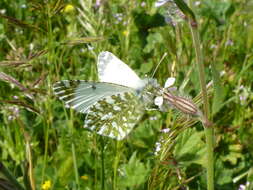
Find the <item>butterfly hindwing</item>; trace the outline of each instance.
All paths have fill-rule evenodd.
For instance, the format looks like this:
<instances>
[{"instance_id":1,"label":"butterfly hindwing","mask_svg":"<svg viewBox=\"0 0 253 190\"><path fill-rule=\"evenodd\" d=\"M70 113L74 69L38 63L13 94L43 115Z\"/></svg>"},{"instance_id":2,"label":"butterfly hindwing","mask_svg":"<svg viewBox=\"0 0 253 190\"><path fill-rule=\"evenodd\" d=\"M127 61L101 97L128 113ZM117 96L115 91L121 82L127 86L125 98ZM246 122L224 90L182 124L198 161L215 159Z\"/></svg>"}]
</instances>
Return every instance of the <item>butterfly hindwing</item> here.
<instances>
[{"instance_id":1,"label":"butterfly hindwing","mask_svg":"<svg viewBox=\"0 0 253 190\"><path fill-rule=\"evenodd\" d=\"M122 140L126 135L128 135L138 121L139 121L143 114L144 110L143 104L141 104L137 96L132 93L127 92L123 92L116 95L109 96L100 100L95 104L89 108L88 113L86 117L84 127L97 132L97 134L110 137L118 140Z\"/></svg>"},{"instance_id":2,"label":"butterfly hindwing","mask_svg":"<svg viewBox=\"0 0 253 190\"><path fill-rule=\"evenodd\" d=\"M58 82L54 84L53 89L55 94L63 101L64 101L67 107L70 107L82 113L86 113L89 108L94 104L100 100L108 96L110 96L124 92L133 92L133 89L127 87L114 84L110 83L100 82L90 82L78 80L64 80Z\"/></svg>"}]
</instances>

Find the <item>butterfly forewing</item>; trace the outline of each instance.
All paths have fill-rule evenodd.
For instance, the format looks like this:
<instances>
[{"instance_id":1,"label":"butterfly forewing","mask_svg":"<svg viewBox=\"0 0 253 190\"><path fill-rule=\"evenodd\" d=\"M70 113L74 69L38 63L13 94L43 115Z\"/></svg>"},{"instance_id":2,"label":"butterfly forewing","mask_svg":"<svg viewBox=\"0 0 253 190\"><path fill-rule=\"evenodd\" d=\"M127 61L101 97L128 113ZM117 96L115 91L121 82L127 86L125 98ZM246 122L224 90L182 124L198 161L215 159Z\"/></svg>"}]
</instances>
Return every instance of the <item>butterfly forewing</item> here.
<instances>
[{"instance_id":1,"label":"butterfly forewing","mask_svg":"<svg viewBox=\"0 0 253 190\"><path fill-rule=\"evenodd\" d=\"M86 113L89 108L94 104L100 100L108 96L125 92L134 92L134 90L130 88L110 83L100 82L91 82L76 80L64 80L54 84L53 88L55 93L59 98L65 102L66 106L70 107L82 113Z\"/></svg>"},{"instance_id":2,"label":"butterfly forewing","mask_svg":"<svg viewBox=\"0 0 253 190\"><path fill-rule=\"evenodd\" d=\"M100 81L103 82L107 82L121 85L133 88L135 89L142 88L145 84L131 68L111 53L107 51L103 52L101 52L98 57L97 67L98 69L98 76Z\"/></svg>"},{"instance_id":3,"label":"butterfly forewing","mask_svg":"<svg viewBox=\"0 0 253 190\"><path fill-rule=\"evenodd\" d=\"M110 137L118 140L122 140L132 130L135 125L140 119L144 113L144 109L143 105L137 97L137 96L132 93L127 92L123 92L116 95L109 96L100 100L95 104L89 108L88 113L86 117L84 127L97 132L97 134Z\"/></svg>"}]
</instances>

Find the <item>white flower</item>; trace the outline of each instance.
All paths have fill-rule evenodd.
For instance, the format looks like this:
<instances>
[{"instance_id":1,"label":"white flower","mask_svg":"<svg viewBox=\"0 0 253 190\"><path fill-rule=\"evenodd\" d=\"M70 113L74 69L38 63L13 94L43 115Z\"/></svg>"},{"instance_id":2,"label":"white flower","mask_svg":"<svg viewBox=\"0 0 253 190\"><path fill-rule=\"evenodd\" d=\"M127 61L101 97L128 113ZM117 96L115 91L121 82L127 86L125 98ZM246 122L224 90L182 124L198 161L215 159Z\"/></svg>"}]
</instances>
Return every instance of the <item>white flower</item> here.
<instances>
[{"instance_id":1,"label":"white flower","mask_svg":"<svg viewBox=\"0 0 253 190\"><path fill-rule=\"evenodd\" d=\"M166 129L162 129L161 132L164 133L169 133L170 132L170 128L164 128Z\"/></svg>"},{"instance_id":2,"label":"white flower","mask_svg":"<svg viewBox=\"0 0 253 190\"><path fill-rule=\"evenodd\" d=\"M252 94L251 89L250 87L246 87L243 85L241 85L237 87L232 91L237 95L235 96L240 98L238 100L241 105L246 105L247 101L251 96Z\"/></svg>"},{"instance_id":3,"label":"white flower","mask_svg":"<svg viewBox=\"0 0 253 190\"><path fill-rule=\"evenodd\" d=\"M157 0L159 1L155 2L155 7L159 7L164 5L169 2L174 2L171 0Z\"/></svg>"},{"instance_id":4,"label":"white flower","mask_svg":"<svg viewBox=\"0 0 253 190\"><path fill-rule=\"evenodd\" d=\"M141 4L142 7L145 7L146 6L146 2L144 0Z\"/></svg>"},{"instance_id":5,"label":"white flower","mask_svg":"<svg viewBox=\"0 0 253 190\"><path fill-rule=\"evenodd\" d=\"M18 98L19 100L19 97L15 95L15 96L12 97L17 100Z\"/></svg>"},{"instance_id":6,"label":"white flower","mask_svg":"<svg viewBox=\"0 0 253 190\"><path fill-rule=\"evenodd\" d=\"M195 6L199 6L201 3L201 1L197 1L193 4L195 4Z\"/></svg>"},{"instance_id":7,"label":"white flower","mask_svg":"<svg viewBox=\"0 0 253 190\"><path fill-rule=\"evenodd\" d=\"M34 44L32 43L29 44L29 49L32 51L34 48Z\"/></svg>"},{"instance_id":8,"label":"white flower","mask_svg":"<svg viewBox=\"0 0 253 190\"><path fill-rule=\"evenodd\" d=\"M19 118L19 114L20 112L19 107L15 105L16 106L11 106L7 107L9 112L8 120L13 120L17 118L18 116Z\"/></svg>"},{"instance_id":9,"label":"white flower","mask_svg":"<svg viewBox=\"0 0 253 190\"><path fill-rule=\"evenodd\" d=\"M163 103L163 97L161 96L159 96L154 99L154 104L158 106L159 107L161 107Z\"/></svg>"},{"instance_id":10,"label":"white flower","mask_svg":"<svg viewBox=\"0 0 253 190\"><path fill-rule=\"evenodd\" d=\"M117 13L113 15L115 19L116 18L120 23L123 19L123 14L121 13Z\"/></svg>"},{"instance_id":11,"label":"white flower","mask_svg":"<svg viewBox=\"0 0 253 190\"><path fill-rule=\"evenodd\" d=\"M156 142L155 146L155 150L154 154L157 155L158 155L158 154L161 149L161 143L160 142Z\"/></svg>"},{"instance_id":12,"label":"white flower","mask_svg":"<svg viewBox=\"0 0 253 190\"><path fill-rule=\"evenodd\" d=\"M96 0L96 7L100 7L101 3L101 0Z\"/></svg>"},{"instance_id":13,"label":"white flower","mask_svg":"<svg viewBox=\"0 0 253 190\"><path fill-rule=\"evenodd\" d=\"M239 190L246 190L247 188L248 186L249 188L250 182L246 182L245 186L244 184L241 184L238 189Z\"/></svg>"},{"instance_id":14,"label":"white flower","mask_svg":"<svg viewBox=\"0 0 253 190\"><path fill-rule=\"evenodd\" d=\"M164 87L164 88L168 88L172 86L174 85L172 84L174 84L176 79L173 77L169 77L166 81Z\"/></svg>"},{"instance_id":15,"label":"white flower","mask_svg":"<svg viewBox=\"0 0 253 190\"><path fill-rule=\"evenodd\" d=\"M155 120L159 119L155 116L151 117L150 116L150 120Z\"/></svg>"},{"instance_id":16,"label":"white flower","mask_svg":"<svg viewBox=\"0 0 253 190\"><path fill-rule=\"evenodd\" d=\"M216 44L212 44L210 47L210 49L216 49L217 47L217 45Z\"/></svg>"},{"instance_id":17,"label":"white flower","mask_svg":"<svg viewBox=\"0 0 253 190\"><path fill-rule=\"evenodd\" d=\"M27 8L27 5L26 4L22 4L21 7L21 8L25 9L23 8Z\"/></svg>"},{"instance_id":18,"label":"white flower","mask_svg":"<svg viewBox=\"0 0 253 190\"><path fill-rule=\"evenodd\" d=\"M228 46L233 46L234 44L234 42L230 39L226 41L225 45Z\"/></svg>"},{"instance_id":19,"label":"white flower","mask_svg":"<svg viewBox=\"0 0 253 190\"><path fill-rule=\"evenodd\" d=\"M3 14L7 13L6 12L6 9L0 9L0 13Z\"/></svg>"},{"instance_id":20,"label":"white flower","mask_svg":"<svg viewBox=\"0 0 253 190\"><path fill-rule=\"evenodd\" d=\"M226 74L226 72L227 71L223 70L220 72L220 76L222 76Z\"/></svg>"},{"instance_id":21,"label":"white flower","mask_svg":"<svg viewBox=\"0 0 253 190\"><path fill-rule=\"evenodd\" d=\"M95 48L94 47L89 45L87 45L88 50L91 51Z\"/></svg>"},{"instance_id":22,"label":"white flower","mask_svg":"<svg viewBox=\"0 0 253 190\"><path fill-rule=\"evenodd\" d=\"M176 79L173 77L169 77L166 81L164 86L163 91L173 91L177 88L173 87L172 87L175 82ZM164 104L163 97L161 96L157 96L154 100L154 104L159 107L160 110L162 111L166 111L166 106L164 106L163 102Z\"/></svg>"}]
</instances>

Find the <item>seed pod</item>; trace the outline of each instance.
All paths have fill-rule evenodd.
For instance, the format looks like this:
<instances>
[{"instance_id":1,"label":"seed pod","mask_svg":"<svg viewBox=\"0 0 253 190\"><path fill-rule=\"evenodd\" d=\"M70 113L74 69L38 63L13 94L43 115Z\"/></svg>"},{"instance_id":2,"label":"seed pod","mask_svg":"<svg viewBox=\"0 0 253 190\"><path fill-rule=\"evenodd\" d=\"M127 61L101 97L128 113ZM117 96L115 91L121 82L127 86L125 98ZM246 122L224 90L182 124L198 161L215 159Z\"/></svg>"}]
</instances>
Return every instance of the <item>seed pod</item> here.
<instances>
[{"instance_id":1,"label":"seed pod","mask_svg":"<svg viewBox=\"0 0 253 190\"><path fill-rule=\"evenodd\" d=\"M199 116L201 112L199 110L197 106L190 100L182 97L176 96L172 94L169 92L164 92L163 95L164 100L170 105L174 106L173 107L186 114L194 115L195 116Z\"/></svg>"}]
</instances>

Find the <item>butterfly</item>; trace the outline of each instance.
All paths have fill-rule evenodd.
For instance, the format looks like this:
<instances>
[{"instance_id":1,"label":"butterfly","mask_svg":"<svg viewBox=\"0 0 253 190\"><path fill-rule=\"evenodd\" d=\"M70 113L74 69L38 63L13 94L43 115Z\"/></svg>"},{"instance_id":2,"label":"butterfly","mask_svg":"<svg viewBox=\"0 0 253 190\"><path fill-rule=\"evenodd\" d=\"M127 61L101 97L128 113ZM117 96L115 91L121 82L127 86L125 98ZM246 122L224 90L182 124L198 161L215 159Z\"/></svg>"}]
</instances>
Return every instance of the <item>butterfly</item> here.
<instances>
[{"instance_id":1,"label":"butterfly","mask_svg":"<svg viewBox=\"0 0 253 190\"><path fill-rule=\"evenodd\" d=\"M54 93L58 96L60 100L64 101L65 105L74 109L79 112L86 114L84 123L84 127L100 135L110 137L117 140L122 140L128 135L139 121L147 109L154 104L154 100L161 88L155 79L149 78L141 79L131 68L110 52L105 51L98 54L98 59L97 66L99 82L78 80L65 80L57 82L53 86Z\"/></svg>"}]
</instances>

